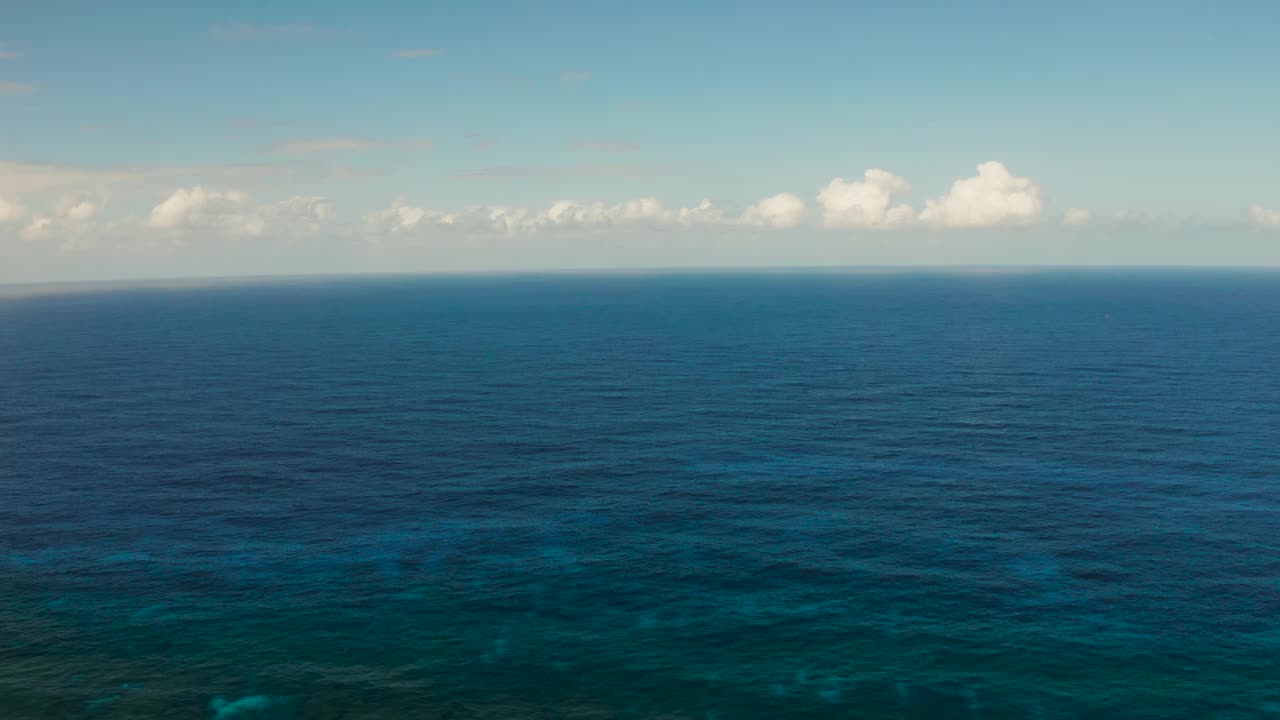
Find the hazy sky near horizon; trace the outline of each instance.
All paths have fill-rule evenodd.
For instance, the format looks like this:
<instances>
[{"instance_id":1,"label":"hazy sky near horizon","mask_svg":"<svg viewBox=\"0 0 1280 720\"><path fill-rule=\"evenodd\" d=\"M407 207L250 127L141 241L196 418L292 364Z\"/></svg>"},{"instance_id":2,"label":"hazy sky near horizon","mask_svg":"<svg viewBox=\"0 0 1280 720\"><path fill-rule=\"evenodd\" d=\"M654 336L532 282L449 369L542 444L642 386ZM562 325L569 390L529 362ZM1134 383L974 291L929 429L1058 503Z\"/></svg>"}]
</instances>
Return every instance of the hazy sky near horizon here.
<instances>
[{"instance_id":1,"label":"hazy sky near horizon","mask_svg":"<svg viewBox=\"0 0 1280 720\"><path fill-rule=\"evenodd\" d=\"M1280 3L1260 0L1137 2L701 2L342 2L102 3L79 0L0 0L0 282L282 272L842 264L1280 264L1280 54L1275 45Z\"/></svg>"}]
</instances>

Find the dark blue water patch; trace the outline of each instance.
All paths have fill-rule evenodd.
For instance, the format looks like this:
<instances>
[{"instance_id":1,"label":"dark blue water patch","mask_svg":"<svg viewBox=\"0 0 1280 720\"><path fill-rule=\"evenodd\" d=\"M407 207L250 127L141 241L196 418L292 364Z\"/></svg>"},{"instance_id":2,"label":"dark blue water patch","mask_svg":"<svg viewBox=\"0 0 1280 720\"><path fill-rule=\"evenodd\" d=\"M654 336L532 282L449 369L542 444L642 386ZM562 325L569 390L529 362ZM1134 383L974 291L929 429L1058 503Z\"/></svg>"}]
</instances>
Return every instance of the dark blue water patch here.
<instances>
[{"instance_id":1,"label":"dark blue water patch","mask_svg":"<svg viewBox=\"0 0 1280 720\"><path fill-rule=\"evenodd\" d=\"M381 279L276 283L4 299L0 312L0 708L13 718L1059 718L1280 717L1276 617L1280 617L1280 276L1264 272L935 273Z\"/></svg>"}]
</instances>

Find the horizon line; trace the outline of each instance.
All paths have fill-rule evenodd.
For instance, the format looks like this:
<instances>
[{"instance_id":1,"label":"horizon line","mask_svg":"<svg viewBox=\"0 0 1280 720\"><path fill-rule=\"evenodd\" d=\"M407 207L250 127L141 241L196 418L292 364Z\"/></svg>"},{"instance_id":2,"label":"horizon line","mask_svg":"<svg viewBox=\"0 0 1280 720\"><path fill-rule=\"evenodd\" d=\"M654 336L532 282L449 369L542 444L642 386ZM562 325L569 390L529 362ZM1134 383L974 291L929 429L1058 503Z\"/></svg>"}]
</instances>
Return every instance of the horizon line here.
<instances>
[{"instance_id":1,"label":"horizon line","mask_svg":"<svg viewBox=\"0 0 1280 720\"><path fill-rule=\"evenodd\" d=\"M169 290L332 280L515 277L576 276L580 277L634 275L661 276L679 275L760 274L907 274L911 273L942 274L978 273L1005 274L1048 272L1260 272L1280 272L1280 265L1089 265L1085 264L1027 265L1022 264L940 265L914 265L741 266L609 267L580 268L392 271L375 271L253 274L247 275L201 275L147 276L100 279L44 280L0 283L0 300L45 295L88 293L135 289Z\"/></svg>"}]
</instances>

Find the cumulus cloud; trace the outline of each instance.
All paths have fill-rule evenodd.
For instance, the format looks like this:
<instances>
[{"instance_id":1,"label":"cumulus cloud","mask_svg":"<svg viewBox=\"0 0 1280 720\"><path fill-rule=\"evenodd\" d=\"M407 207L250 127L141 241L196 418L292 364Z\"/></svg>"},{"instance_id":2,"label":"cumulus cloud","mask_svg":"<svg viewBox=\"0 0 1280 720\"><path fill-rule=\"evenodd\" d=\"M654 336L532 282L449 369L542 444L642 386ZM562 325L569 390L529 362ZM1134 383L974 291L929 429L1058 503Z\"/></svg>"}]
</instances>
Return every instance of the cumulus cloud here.
<instances>
[{"instance_id":1,"label":"cumulus cloud","mask_svg":"<svg viewBox=\"0 0 1280 720\"><path fill-rule=\"evenodd\" d=\"M186 232L200 231L231 236L260 237L266 235L292 236L320 232L332 225L336 218L334 207L327 198L297 196L273 204L257 205L251 203L248 195L241 191L210 191L201 186L175 190L169 197L152 209L146 223L153 230Z\"/></svg>"},{"instance_id":2,"label":"cumulus cloud","mask_svg":"<svg viewBox=\"0 0 1280 720\"><path fill-rule=\"evenodd\" d=\"M783 192L763 199L747 207L738 220L743 224L782 229L794 227L800 223L806 212L805 201L793 193Z\"/></svg>"},{"instance_id":3,"label":"cumulus cloud","mask_svg":"<svg viewBox=\"0 0 1280 720\"><path fill-rule=\"evenodd\" d=\"M25 211L23 207L15 201L7 199L2 195L0 195L0 223L11 222L16 220L22 217Z\"/></svg>"},{"instance_id":4,"label":"cumulus cloud","mask_svg":"<svg viewBox=\"0 0 1280 720\"><path fill-rule=\"evenodd\" d=\"M640 219L646 217L654 217L662 212L661 203L651 198L642 198L619 205L609 206L601 202L583 204L574 201L564 200L553 203L546 211L539 213L523 213L527 216L531 215L531 224L535 226L542 224L572 226L593 226L626 219Z\"/></svg>"},{"instance_id":5,"label":"cumulus cloud","mask_svg":"<svg viewBox=\"0 0 1280 720\"><path fill-rule=\"evenodd\" d=\"M1256 228L1280 228L1280 211L1270 209L1259 205L1255 205L1249 208L1249 219L1252 226Z\"/></svg>"},{"instance_id":6,"label":"cumulus cloud","mask_svg":"<svg viewBox=\"0 0 1280 720\"><path fill-rule=\"evenodd\" d=\"M776 229L798 228L809 214L805 200L792 193L784 192L758 200L736 215L730 215L708 198L690 207L668 207L654 197L642 197L618 203L560 200L544 208L497 206L476 206L455 210L428 209L399 200L365 216L365 227L376 235L426 231L430 228L465 233L535 233L556 229L605 229L613 227L646 227L658 229L698 226L748 226ZM836 177L817 194L822 226L838 228L885 228L911 225L917 218L911 206L897 201L897 196L911 189L906 180L882 169L869 169L855 182ZM994 184L995 191L985 187L975 193L962 182L940 207L936 201L934 213L952 213L932 220L944 225L989 224L1007 221L1008 213L1017 211L1016 201L1008 201L1008 187L1023 187L1021 178L1007 178ZM1007 207L998 215L987 209L975 220L966 216L954 217L964 206L959 202L974 197L992 204L991 196L994 192L1015 208L1011 212ZM979 178L985 183L991 180L992 168L985 167Z\"/></svg>"},{"instance_id":7,"label":"cumulus cloud","mask_svg":"<svg viewBox=\"0 0 1280 720\"><path fill-rule=\"evenodd\" d=\"M433 210L409 205L402 199L395 200L389 207L367 214L365 218L367 228L376 233L398 234L417 229L434 228L466 233L488 233L511 234L523 232L533 233L553 229L598 229L629 226L674 227L721 224L728 221L723 210L706 198L693 207L668 208L655 198L645 197L612 204L597 201L586 203L568 200L554 202L544 209L498 206L477 206L454 211Z\"/></svg>"},{"instance_id":8,"label":"cumulus cloud","mask_svg":"<svg viewBox=\"0 0 1280 720\"><path fill-rule=\"evenodd\" d=\"M1092 214L1089 210L1077 208L1071 208L1065 211L1062 221L1064 225L1073 226L1078 226L1088 224L1092 219Z\"/></svg>"},{"instance_id":9,"label":"cumulus cloud","mask_svg":"<svg viewBox=\"0 0 1280 720\"><path fill-rule=\"evenodd\" d=\"M725 215L723 210L708 199L704 198L698 205L691 208L681 208L677 214L677 221L682 224L717 224L725 221Z\"/></svg>"},{"instance_id":10,"label":"cumulus cloud","mask_svg":"<svg viewBox=\"0 0 1280 720\"><path fill-rule=\"evenodd\" d=\"M327 198L317 196L309 197L296 196L270 207L275 214L282 217L299 218L307 220L324 221L334 218L335 214L333 206Z\"/></svg>"},{"instance_id":11,"label":"cumulus cloud","mask_svg":"<svg viewBox=\"0 0 1280 720\"><path fill-rule=\"evenodd\" d=\"M19 236L26 240L39 240L55 236L60 237L68 247L104 229L90 223L99 211L99 205L87 200L65 200L60 203L56 214L34 217L30 223L23 228Z\"/></svg>"},{"instance_id":12,"label":"cumulus cloud","mask_svg":"<svg viewBox=\"0 0 1280 720\"><path fill-rule=\"evenodd\" d=\"M21 83L9 81L0 81L0 96L9 95L15 95L29 93L34 90L33 86Z\"/></svg>"},{"instance_id":13,"label":"cumulus cloud","mask_svg":"<svg viewBox=\"0 0 1280 720\"><path fill-rule=\"evenodd\" d=\"M414 227L426 217L426 210L407 205L403 198L396 198L389 207L369 213L365 217L366 226L375 231L393 233L408 230Z\"/></svg>"},{"instance_id":14,"label":"cumulus cloud","mask_svg":"<svg viewBox=\"0 0 1280 720\"><path fill-rule=\"evenodd\" d=\"M93 203L86 200L82 200L73 204L66 208L65 215L68 219L74 222L84 222L90 219L99 212L98 206Z\"/></svg>"},{"instance_id":15,"label":"cumulus cloud","mask_svg":"<svg viewBox=\"0 0 1280 720\"><path fill-rule=\"evenodd\" d=\"M133 240L169 250L201 237L262 238L261 245L273 240L321 236L345 244L404 236L406 245L435 238L542 236L550 241L584 242L617 229L619 237L642 237L643 232L706 229L715 233L686 233L688 237L737 232L754 243L765 233L742 233L743 227L783 231L810 226L836 228L902 228L924 223L940 227L967 227L1031 222L1044 214L1041 191L1031 180L1012 176L1001 163L983 163L976 176L955 181L948 193L930 202L918 215L903 198L911 189L906 179L876 167L853 179L834 178L817 192L814 213L802 197L786 191L757 200L738 213L728 213L709 198L690 205L666 205L656 197L639 197L619 202L566 199L540 206L478 205L440 210L399 200L363 216L363 224L344 223L326 197L303 195L265 204L251 199L244 190L246 177L210 174L173 178L171 169L111 170L17 165L0 163L0 205L0 221L15 222L8 237L53 238L63 243L106 245ZM156 196L150 211L102 222L101 199L111 194L105 184L161 180L169 190ZM549 168L488 168L473 172L483 176L518 177L632 175L636 169L625 166L572 165ZM279 149L297 154L395 144L408 147L410 142L331 138ZM52 213L48 204L33 203L38 210L26 211L13 199L49 191L65 198ZM1280 212L1258 208L1249 211L1254 226L1280 227ZM1073 207L1060 218L1067 226L1095 222L1090 212ZM286 161L289 167L309 168L315 161ZM5 189L11 175L22 180L15 189Z\"/></svg>"},{"instance_id":16,"label":"cumulus cloud","mask_svg":"<svg viewBox=\"0 0 1280 720\"><path fill-rule=\"evenodd\" d=\"M221 227L230 228L242 226L246 216L248 197L241 191L217 192L207 190L201 186L195 186L189 189L177 189L165 200L153 208L147 222L150 227L160 229L191 229ZM250 222L242 227L247 234L256 234L261 231L261 223Z\"/></svg>"},{"instance_id":17,"label":"cumulus cloud","mask_svg":"<svg viewBox=\"0 0 1280 720\"><path fill-rule=\"evenodd\" d=\"M839 177L832 180L817 196L817 201L822 211L823 226L835 228L872 228L899 225L912 221L914 214L912 208L905 204L893 205L894 196L908 192L910 187L906 180L889 172L875 168L866 170L862 181L847 181Z\"/></svg>"},{"instance_id":18,"label":"cumulus cloud","mask_svg":"<svg viewBox=\"0 0 1280 720\"><path fill-rule=\"evenodd\" d=\"M951 227L981 227L1008 224L1028 224L1040 219L1045 208L1041 188L1028 178L1013 176L1001 162L992 161L979 164L977 176L955 181L948 193L939 198L929 200L919 219L926 223Z\"/></svg>"},{"instance_id":19,"label":"cumulus cloud","mask_svg":"<svg viewBox=\"0 0 1280 720\"><path fill-rule=\"evenodd\" d=\"M39 217L33 219L22 231L20 235L23 239L30 240L37 240L46 236L52 227L53 223L52 218L46 217Z\"/></svg>"},{"instance_id":20,"label":"cumulus cloud","mask_svg":"<svg viewBox=\"0 0 1280 720\"><path fill-rule=\"evenodd\" d=\"M418 48L414 49L404 49L393 52L394 57L402 59L424 58L444 56L446 50L439 48Z\"/></svg>"},{"instance_id":21,"label":"cumulus cloud","mask_svg":"<svg viewBox=\"0 0 1280 720\"><path fill-rule=\"evenodd\" d=\"M327 198L318 196L296 196L280 202L258 208L256 212L262 223L265 233L290 237L315 235L336 229L337 214L333 205Z\"/></svg>"},{"instance_id":22,"label":"cumulus cloud","mask_svg":"<svg viewBox=\"0 0 1280 720\"><path fill-rule=\"evenodd\" d=\"M823 228L892 228L921 222L948 227L985 227L989 225L1030 223L1042 218L1044 202L1041 188L1027 178L1013 177L1003 164L993 162L979 165L977 177L956 180L947 194L930 201L920 215L899 197L910 191L910 182L886 170L872 168L852 182L838 176L818 192L817 203ZM452 173L455 179L570 177L632 177L653 174L654 169L632 165L579 165L552 167L498 167L457 169ZM807 215L804 201L788 191L751 204L738 218L727 219L720 213L716 222L779 228L797 227ZM634 144L618 141L582 141L570 143L573 149L608 150L631 150ZM614 218L618 211L605 211L605 205L575 205L575 214ZM1090 215L1084 210L1070 210L1064 219L1064 223L1085 223ZM526 208L517 225L530 225L539 214ZM446 214L449 218L474 217L474 213ZM671 210L671 217L680 217L679 210Z\"/></svg>"}]
</instances>

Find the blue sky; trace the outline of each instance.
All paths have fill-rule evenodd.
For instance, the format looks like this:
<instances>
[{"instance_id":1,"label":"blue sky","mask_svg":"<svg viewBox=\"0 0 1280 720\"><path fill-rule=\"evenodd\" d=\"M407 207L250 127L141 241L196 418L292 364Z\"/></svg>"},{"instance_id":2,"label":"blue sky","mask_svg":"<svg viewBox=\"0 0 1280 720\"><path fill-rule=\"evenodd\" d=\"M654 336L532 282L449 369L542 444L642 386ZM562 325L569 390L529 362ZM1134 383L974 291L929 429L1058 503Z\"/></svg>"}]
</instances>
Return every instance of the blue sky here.
<instances>
[{"instance_id":1,"label":"blue sky","mask_svg":"<svg viewBox=\"0 0 1280 720\"><path fill-rule=\"evenodd\" d=\"M866 231L897 225L901 233L936 234L945 226L1039 226L1059 234L1069 212L1079 233L1119 223L1139 235L1194 224L1238 234L1236 257L1260 264L1277 261L1275 233L1259 232L1280 224L1280 3L1236 0L1214 6L1203 2L131 2L0 0L0 213L14 237L0 248L9 255L50 256L9 276L60 275L68 244L107 253L104 237L125 233L129 220L169 234L301 234L297 222L283 228L279 203L322 197L329 209L306 217L306 234L366 241L376 214L398 206L414 210L394 228L402 241L411 228L403 223L420 216L452 218L469 207L521 208L526 214L513 231L562 223L530 219L561 199L606 208L574 216L578 225L641 217L630 236L641 236L658 224L685 226L679 208L694 208L706 197L718 208L717 232L753 224L740 220L763 199L787 192L805 203L779 225L790 234L840 230L854 247ZM884 169L895 179L892 200L843 184L822 201L818 193L836 178L858 182L868 169ZM981 162L998 161L1011 178L1028 180L973 188L968 199L949 195ZM422 243L437 244L466 236L454 219L438 243L418 219L411 224ZM636 198L654 198L675 215L616 209ZM154 212L173 193L200 188L158 220ZM947 201L954 212L921 215L930 201ZM1032 208L1007 193L1032 193ZM902 203L912 208L891 217L884 210ZM840 204L843 219L833 222L829 204ZM1135 256L1154 265L1178 258ZM139 272L164 272L170 265L144 266ZM707 256L732 265L734 253ZM974 214L959 203L987 203ZM856 251L831 259L857 262Z\"/></svg>"}]
</instances>

